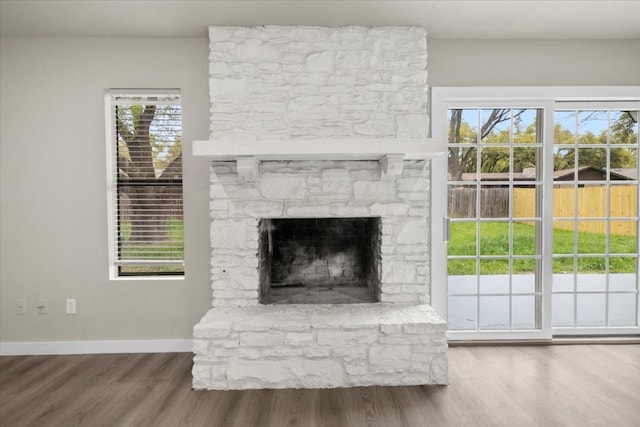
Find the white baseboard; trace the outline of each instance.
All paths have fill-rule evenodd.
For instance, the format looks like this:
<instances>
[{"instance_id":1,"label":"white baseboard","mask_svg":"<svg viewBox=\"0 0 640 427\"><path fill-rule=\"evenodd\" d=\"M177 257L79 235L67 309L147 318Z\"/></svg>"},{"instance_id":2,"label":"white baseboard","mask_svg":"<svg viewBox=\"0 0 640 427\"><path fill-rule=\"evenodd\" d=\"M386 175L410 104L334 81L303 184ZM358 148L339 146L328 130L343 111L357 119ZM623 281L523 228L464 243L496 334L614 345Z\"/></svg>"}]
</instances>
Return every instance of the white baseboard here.
<instances>
[{"instance_id":1,"label":"white baseboard","mask_svg":"<svg viewBox=\"0 0 640 427\"><path fill-rule=\"evenodd\" d=\"M174 339L172 340L116 340L94 341L63 341L41 342L0 342L0 356L19 355L52 355L75 354L96 354L119 353L156 353L179 352L192 352L192 339Z\"/></svg>"}]
</instances>

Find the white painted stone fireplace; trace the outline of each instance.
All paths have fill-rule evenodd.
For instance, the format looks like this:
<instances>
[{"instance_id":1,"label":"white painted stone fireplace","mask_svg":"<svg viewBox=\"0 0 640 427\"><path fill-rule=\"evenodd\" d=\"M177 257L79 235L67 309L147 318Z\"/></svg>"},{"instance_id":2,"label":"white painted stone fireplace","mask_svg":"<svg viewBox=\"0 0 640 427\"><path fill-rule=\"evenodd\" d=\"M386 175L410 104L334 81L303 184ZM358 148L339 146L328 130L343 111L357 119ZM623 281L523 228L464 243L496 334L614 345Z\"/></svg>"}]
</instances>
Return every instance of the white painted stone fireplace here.
<instances>
[{"instance_id":1,"label":"white painted stone fireplace","mask_svg":"<svg viewBox=\"0 0 640 427\"><path fill-rule=\"evenodd\" d=\"M443 143L427 139L426 34L421 28L210 27L211 139L193 142L194 155L211 157L210 196L213 306L194 328L194 389L317 388L374 385L447 384L446 323L430 306L430 160L444 151Z\"/></svg>"}]
</instances>

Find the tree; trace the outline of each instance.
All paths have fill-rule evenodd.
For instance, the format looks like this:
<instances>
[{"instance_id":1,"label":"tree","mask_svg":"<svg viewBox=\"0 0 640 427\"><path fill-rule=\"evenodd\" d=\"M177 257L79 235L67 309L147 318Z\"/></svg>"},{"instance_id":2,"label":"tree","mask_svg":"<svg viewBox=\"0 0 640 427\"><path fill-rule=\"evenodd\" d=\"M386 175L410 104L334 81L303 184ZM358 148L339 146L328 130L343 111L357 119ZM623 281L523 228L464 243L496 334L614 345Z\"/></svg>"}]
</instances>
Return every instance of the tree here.
<instances>
[{"instance_id":1,"label":"tree","mask_svg":"<svg viewBox=\"0 0 640 427\"><path fill-rule=\"evenodd\" d=\"M589 146L577 148L578 163L576 167L593 166L603 169L609 168L631 168L637 165L637 150L632 146L638 142L637 124L631 115L624 112L617 113L611 112L609 117L607 111L594 111L589 113L584 112L578 113L579 125L587 130L577 135L573 132L577 129L564 129L557 123L555 129L555 144L572 145L576 143ZM571 169L575 167L576 153L576 148L564 148L554 152L555 162L555 170ZM590 122L598 122L611 123L595 133L590 129ZM620 147L608 147L606 143L617 144L629 144L630 148ZM609 156L609 162L607 165L607 156Z\"/></svg>"},{"instance_id":2,"label":"tree","mask_svg":"<svg viewBox=\"0 0 640 427\"><path fill-rule=\"evenodd\" d=\"M462 173L475 171L477 167L477 148L475 144L478 140L477 132L470 124L463 120L463 109L453 109L450 113L448 140L449 145L448 152L448 169L452 181L462 181ZM510 129L494 132L499 124L512 120L511 109L493 109L483 118L483 122L480 127L480 141L491 142L508 142L510 135ZM481 153L481 172L501 172L508 167L509 149L499 149L485 150ZM526 110L513 110L513 119L517 120ZM451 146L451 144L464 144L469 142L469 146ZM504 131L508 137L504 141Z\"/></svg>"},{"instance_id":3,"label":"tree","mask_svg":"<svg viewBox=\"0 0 640 427\"><path fill-rule=\"evenodd\" d=\"M131 230L128 241L134 243L148 243L168 239L167 220L173 210L174 200L181 200L182 156L180 136L181 130L179 106L156 103L158 97L148 97L146 105L117 105L116 110L116 130L118 138L118 188L121 196L126 196L130 204L129 215Z\"/></svg>"},{"instance_id":4,"label":"tree","mask_svg":"<svg viewBox=\"0 0 640 427\"><path fill-rule=\"evenodd\" d=\"M622 112L611 126L610 140L612 144L627 144L632 145L628 148L624 148L620 147L612 149L610 155L610 168L632 168L637 166L638 158L638 150L632 146L638 143L638 126L637 119L629 112Z\"/></svg>"},{"instance_id":5,"label":"tree","mask_svg":"<svg viewBox=\"0 0 640 427\"><path fill-rule=\"evenodd\" d=\"M632 112L623 111L618 117L611 127L612 139L611 143L620 144L634 144L638 143L638 135L637 112L635 118Z\"/></svg>"},{"instance_id":6,"label":"tree","mask_svg":"<svg viewBox=\"0 0 640 427\"><path fill-rule=\"evenodd\" d=\"M633 116L625 112L611 113L611 125L596 133L589 130L589 123L598 120L608 119L607 111L593 111L579 115L581 127L588 129L576 137L575 129L568 130L556 122L554 132L554 144L571 146L576 143L594 146L578 149L578 167L584 166L607 167L607 155L609 155L609 168L622 168L635 167L637 163L637 150L632 147L638 140L637 124ZM450 112L448 143L460 146L448 147L448 163L451 180L461 181L463 173L477 171L478 124L469 123L463 119L464 110L457 109ZM499 144L509 142L512 137L517 144L536 143L539 138L536 123L531 123L523 129L522 116L526 110L513 110L512 117L509 109L483 110L483 121L480 127L480 141ZM480 172L509 172L511 151L506 147L483 148L480 157ZM513 150L513 172L522 172L525 168L535 166L539 161L537 148L518 147ZM554 170L574 169L577 148L556 148L554 152ZM630 148L620 147L606 148L608 140L612 144L629 144ZM513 136L511 126L504 126L513 118Z\"/></svg>"}]
</instances>

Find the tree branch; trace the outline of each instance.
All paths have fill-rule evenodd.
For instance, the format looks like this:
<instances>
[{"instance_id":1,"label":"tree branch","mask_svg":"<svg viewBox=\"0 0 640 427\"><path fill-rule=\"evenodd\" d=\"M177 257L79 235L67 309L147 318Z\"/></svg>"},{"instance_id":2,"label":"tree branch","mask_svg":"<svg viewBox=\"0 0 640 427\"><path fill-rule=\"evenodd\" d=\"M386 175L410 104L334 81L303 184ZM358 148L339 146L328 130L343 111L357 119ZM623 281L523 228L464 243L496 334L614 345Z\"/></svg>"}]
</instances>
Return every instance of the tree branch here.
<instances>
[{"instance_id":1,"label":"tree branch","mask_svg":"<svg viewBox=\"0 0 640 427\"><path fill-rule=\"evenodd\" d=\"M116 131L117 133L127 144L133 140L133 135L128 128L122 121L118 115L116 113Z\"/></svg>"},{"instance_id":2,"label":"tree branch","mask_svg":"<svg viewBox=\"0 0 640 427\"><path fill-rule=\"evenodd\" d=\"M482 126L481 131L481 140L487 136L493 129L497 124L506 120L509 119L509 109L493 109L489 117Z\"/></svg>"},{"instance_id":3,"label":"tree branch","mask_svg":"<svg viewBox=\"0 0 640 427\"><path fill-rule=\"evenodd\" d=\"M154 118L156 110L156 104L152 105L146 105L138 120L136 128L136 134L149 135L150 126ZM152 101L158 98L150 98Z\"/></svg>"},{"instance_id":4,"label":"tree branch","mask_svg":"<svg viewBox=\"0 0 640 427\"><path fill-rule=\"evenodd\" d=\"M156 109L156 105L147 105L134 122L134 134L127 144L132 165L132 172L135 178L155 179L155 168L153 162L153 157L150 130L150 126L154 119Z\"/></svg>"},{"instance_id":5,"label":"tree branch","mask_svg":"<svg viewBox=\"0 0 640 427\"><path fill-rule=\"evenodd\" d=\"M170 163L164 170L158 179L160 180L165 179L182 179L182 151L180 154L173 159Z\"/></svg>"},{"instance_id":6,"label":"tree branch","mask_svg":"<svg viewBox=\"0 0 640 427\"><path fill-rule=\"evenodd\" d=\"M120 170L128 176L132 175L134 171L134 168L132 164L129 160L124 157L120 155L118 155L118 161L117 165L119 170Z\"/></svg>"},{"instance_id":7,"label":"tree branch","mask_svg":"<svg viewBox=\"0 0 640 427\"><path fill-rule=\"evenodd\" d=\"M462 110L458 109L454 109L456 110L452 110L452 115L450 120L449 139L450 144L456 143L460 143L460 127L462 122L461 117Z\"/></svg>"}]
</instances>

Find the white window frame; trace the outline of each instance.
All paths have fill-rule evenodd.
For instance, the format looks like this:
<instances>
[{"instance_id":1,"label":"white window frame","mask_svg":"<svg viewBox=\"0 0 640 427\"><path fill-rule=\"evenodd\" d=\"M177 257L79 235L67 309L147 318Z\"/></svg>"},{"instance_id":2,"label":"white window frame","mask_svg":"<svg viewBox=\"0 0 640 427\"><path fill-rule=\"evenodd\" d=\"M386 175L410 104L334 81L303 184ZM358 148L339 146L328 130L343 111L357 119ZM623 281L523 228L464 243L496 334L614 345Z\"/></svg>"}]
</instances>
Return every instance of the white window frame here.
<instances>
[{"instance_id":1,"label":"white window frame","mask_svg":"<svg viewBox=\"0 0 640 427\"><path fill-rule=\"evenodd\" d=\"M540 108L544 110L544 143L553 145L554 111L561 108L562 102L588 102L592 106L592 102L615 102L615 108L621 108L628 104L629 108L638 108L640 101L640 86L575 86L571 87L436 87L431 89L431 138L447 139L447 114L449 109L460 108ZM552 239L545 236L552 236L553 218L553 199L547 195L553 194L553 150L547 148L543 153L542 217L543 221L542 260L542 329L534 333L526 332L478 331L449 331L449 340L551 340L553 335L560 335L557 330L551 327L551 305L552 257L544 254L553 254ZM447 316L447 246L446 242L447 190L447 162L446 158L432 162L431 168L432 178L432 280L431 304L446 320ZM619 328L593 329L583 328L571 330L573 335L592 335L597 333L610 335L623 334L637 334L640 330L637 326ZM640 294L637 303L640 307Z\"/></svg>"},{"instance_id":2,"label":"white window frame","mask_svg":"<svg viewBox=\"0 0 640 427\"><path fill-rule=\"evenodd\" d=\"M104 94L105 118L106 163L107 205L107 215L108 271L110 280L131 280L135 281L148 280L164 280L183 281L186 273L170 275L147 274L135 275L119 275L119 266L125 264L118 259L117 246L117 230L118 224L116 215L117 203L117 184L114 175L116 152L117 148L114 144L116 133L112 99L114 95L131 96L155 96L180 95L180 89L107 89ZM178 264L184 266L184 257L181 261L169 262L160 262L164 264ZM149 261L149 265L153 265L154 261Z\"/></svg>"}]
</instances>

